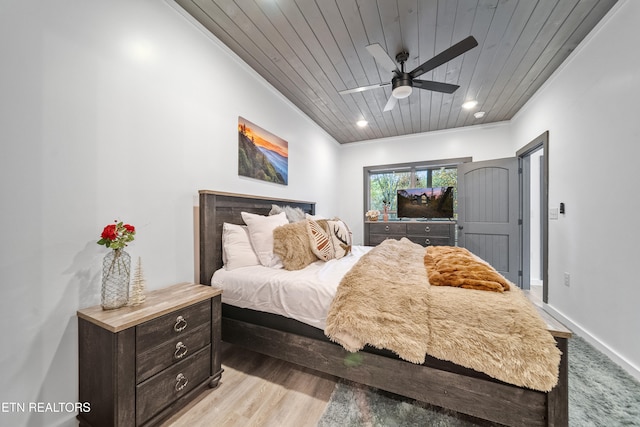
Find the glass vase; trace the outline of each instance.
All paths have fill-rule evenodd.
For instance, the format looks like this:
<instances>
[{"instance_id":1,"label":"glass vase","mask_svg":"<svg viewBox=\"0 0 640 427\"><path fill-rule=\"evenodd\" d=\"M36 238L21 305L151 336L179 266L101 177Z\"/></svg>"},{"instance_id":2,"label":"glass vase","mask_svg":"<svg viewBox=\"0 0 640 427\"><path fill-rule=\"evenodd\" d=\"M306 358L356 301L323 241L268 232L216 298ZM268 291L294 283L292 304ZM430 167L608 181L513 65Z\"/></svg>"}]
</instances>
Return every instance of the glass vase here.
<instances>
[{"instance_id":1,"label":"glass vase","mask_svg":"<svg viewBox=\"0 0 640 427\"><path fill-rule=\"evenodd\" d=\"M117 249L107 253L103 260L103 270L101 296L101 307L106 310L114 309L125 306L128 302L129 296L130 272L131 258L127 252L121 249Z\"/></svg>"}]
</instances>

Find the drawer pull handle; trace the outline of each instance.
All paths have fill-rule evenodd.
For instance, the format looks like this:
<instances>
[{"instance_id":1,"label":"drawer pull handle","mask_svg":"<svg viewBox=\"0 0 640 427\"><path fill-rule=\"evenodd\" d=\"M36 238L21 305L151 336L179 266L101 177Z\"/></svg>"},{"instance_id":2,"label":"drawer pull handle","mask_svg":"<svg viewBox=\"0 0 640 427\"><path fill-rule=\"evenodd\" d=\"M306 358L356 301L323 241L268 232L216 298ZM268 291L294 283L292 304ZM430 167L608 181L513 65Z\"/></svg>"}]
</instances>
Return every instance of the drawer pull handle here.
<instances>
[{"instance_id":1,"label":"drawer pull handle","mask_svg":"<svg viewBox=\"0 0 640 427\"><path fill-rule=\"evenodd\" d=\"M385 231L387 231L387 233L390 229L390 228L387 224L385 227Z\"/></svg>"},{"instance_id":2,"label":"drawer pull handle","mask_svg":"<svg viewBox=\"0 0 640 427\"><path fill-rule=\"evenodd\" d=\"M430 239L426 238L428 239L425 239L425 245L430 245Z\"/></svg>"},{"instance_id":3,"label":"drawer pull handle","mask_svg":"<svg viewBox=\"0 0 640 427\"><path fill-rule=\"evenodd\" d=\"M175 332L180 332L187 328L187 322L182 316L178 316L176 319L176 322L173 328Z\"/></svg>"},{"instance_id":4,"label":"drawer pull handle","mask_svg":"<svg viewBox=\"0 0 640 427\"><path fill-rule=\"evenodd\" d=\"M187 346L182 343L183 342L178 342L176 345L176 349L174 353L174 358L176 359L180 359L186 355L188 351Z\"/></svg>"},{"instance_id":5,"label":"drawer pull handle","mask_svg":"<svg viewBox=\"0 0 640 427\"><path fill-rule=\"evenodd\" d=\"M430 232L430 227L428 226L425 227L425 232L428 232L426 233Z\"/></svg>"},{"instance_id":6,"label":"drawer pull handle","mask_svg":"<svg viewBox=\"0 0 640 427\"><path fill-rule=\"evenodd\" d=\"M180 391L186 387L188 383L188 379L181 373L179 373L176 378L175 391Z\"/></svg>"}]
</instances>

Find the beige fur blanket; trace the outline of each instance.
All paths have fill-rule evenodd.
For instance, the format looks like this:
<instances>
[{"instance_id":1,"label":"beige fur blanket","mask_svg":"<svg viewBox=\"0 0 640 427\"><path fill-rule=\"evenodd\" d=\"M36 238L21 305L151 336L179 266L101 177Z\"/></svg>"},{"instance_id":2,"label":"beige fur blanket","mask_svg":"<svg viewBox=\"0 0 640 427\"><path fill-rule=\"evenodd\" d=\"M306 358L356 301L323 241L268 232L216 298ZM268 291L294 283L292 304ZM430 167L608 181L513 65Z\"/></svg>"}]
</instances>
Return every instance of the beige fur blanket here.
<instances>
[{"instance_id":1,"label":"beige fur blanket","mask_svg":"<svg viewBox=\"0 0 640 427\"><path fill-rule=\"evenodd\" d=\"M326 335L349 351L357 352L367 344L393 351L401 358L414 363L423 363L426 354L482 372L505 382L542 391L550 391L557 382L560 354L554 340L534 307L517 287L512 286L510 292L487 292L446 286L433 288L428 282L423 261L425 249L405 239L399 241L387 240L364 256L343 278L328 313Z\"/></svg>"}]
</instances>

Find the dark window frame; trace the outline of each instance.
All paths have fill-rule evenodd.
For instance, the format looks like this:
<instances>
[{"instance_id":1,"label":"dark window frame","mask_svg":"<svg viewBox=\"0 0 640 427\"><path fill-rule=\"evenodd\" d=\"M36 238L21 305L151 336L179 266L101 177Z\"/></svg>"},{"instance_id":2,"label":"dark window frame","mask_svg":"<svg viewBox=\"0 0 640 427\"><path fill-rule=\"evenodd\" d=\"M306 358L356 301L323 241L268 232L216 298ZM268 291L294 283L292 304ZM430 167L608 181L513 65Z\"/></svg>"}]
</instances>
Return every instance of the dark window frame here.
<instances>
[{"instance_id":1,"label":"dark window frame","mask_svg":"<svg viewBox=\"0 0 640 427\"><path fill-rule=\"evenodd\" d=\"M431 184L431 174L433 170L443 168L457 168L459 164L473 161L471 156L456 158L427 161L411 162L391 164L367 166L363 167L363 183L364 187L363 216L368 210L373 209L371 206L371 194L370 183L372 174L403 172L410 172L411 176L410 180L413 187L416 182L415 175L417 171L421 171L428 170L427 177L428 175L426 188Z\"/></svg>"}]
</instances>

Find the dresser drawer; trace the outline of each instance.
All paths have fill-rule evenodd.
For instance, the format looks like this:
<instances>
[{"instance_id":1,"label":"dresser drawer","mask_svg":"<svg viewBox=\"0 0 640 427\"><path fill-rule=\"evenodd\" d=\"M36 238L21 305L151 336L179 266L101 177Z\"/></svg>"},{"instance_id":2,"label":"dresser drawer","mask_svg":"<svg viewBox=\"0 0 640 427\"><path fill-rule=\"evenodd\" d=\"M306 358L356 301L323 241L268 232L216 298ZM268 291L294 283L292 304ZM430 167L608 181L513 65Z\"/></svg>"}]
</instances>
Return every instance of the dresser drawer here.
<instances>
[{"instance_id":1,"label":"dresser drawer","mask_svg":"<svg viewBox=\"0 0 640 427\"><path fill-rule=\"evenodd\" d=\"M369 239L369 245L372 246L376 246L383 242L384 240L391 239L399 240L403 237L407 237L403 234L402 235L382 234L370 234Z\"/></svg>"},{"instance_id":2,"label":"dresser drawer","mask_svg":"<svg viewBox=\"0 0 640 427\"><path fill-rule=\"evenodd\" d=\"M198 351L211 342L211 327L210 322L195 329L183 336L173 338L157 347L154 347L144 352L138 354L136 358L136 383L140 383L148 378L173 364L185 359Z\"/></svg>"},{"instance_id":3,"label":"dresser drawer","mask_svg":"<svg viewBox=\"0 0 640 427\"><path fill-rule=\"evenodd\" d=\"M414 236L410 235L406 237L413 242L419 244L423 246L450 246L451 244L449 237L444 237L422 236Z\"/></svg>"},{"instance_id":4,"label":"dresser drawer","mask_svg":"<svg viewBox=\"0 0 640 427\"><path fill-rule=\"evenodd\" d=\"M447 223L440 224L434 223L412 223L406 225L408 235L424 236L436 236L449 237L451 232L451 225Z\"/></svg>"},{"instance_id":5,"label":"dresser drawer","mask_svg":"<svg viewBox=\"0 0 640 427\"><path fill-rule=\"evenodd\" d=\"M141 425L148 420L155 414L209 378L211 365L211 357L210 344L207 347L192 355L180 362L145 381L136 387L136 424Z\"/></svg>"},{"instance_id":6,"label":"dresser drawer","mask_svg":"<svg viewBox=\"0 0 640 427\"><path fill-rule=\"evenodd\" d=\"M388 222L384 223L371 223L369 226L369 234L390 235L401 235L401 236L406 234L406 224L398 222Z\"/></svg>"},{"instance_id":7,"label":"dresser drawer","mask_svg":"<svg viewBox=\"0 0 640 427\"><path fill-rule=\"evenodd\" d=\"M140 324L136 329L136 346L138 354L142 353L167 341L182 337L198 327L211 322L211 302L208 300L173 312L150 321Z\"/></svg>"}]
</instances>

